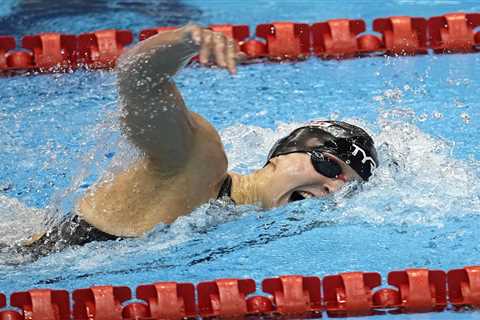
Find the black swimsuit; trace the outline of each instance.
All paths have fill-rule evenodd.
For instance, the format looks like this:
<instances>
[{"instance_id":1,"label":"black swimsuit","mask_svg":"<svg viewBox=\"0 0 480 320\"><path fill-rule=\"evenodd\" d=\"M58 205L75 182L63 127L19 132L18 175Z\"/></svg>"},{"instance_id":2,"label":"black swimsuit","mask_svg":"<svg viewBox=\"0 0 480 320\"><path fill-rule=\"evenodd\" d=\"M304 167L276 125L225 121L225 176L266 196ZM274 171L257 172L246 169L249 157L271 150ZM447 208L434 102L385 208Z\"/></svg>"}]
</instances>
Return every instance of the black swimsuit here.
<instances>
[{"instance_id":1,"label":"black swimsuit","mask_svg":"<svg viewBox=\"0 0 480 320\"><path fill-rule=\"evenodd\" d=\"M232 201L231 196L232 180L231 176L227 174L227 175L222 185L218 194L217 199L220 199L226 197L230 198Z\"/></svg>"},{"instance_id":2,"label":"black swimsuit","mask_svg":"<svg viewBox=\"0 0 480 320\"><path fill-rule=\"evenodd\" d=\"M67 215L67 218L57 225L55 226L40 238L31 244L21 247L19 251L27 251L35 257L37 258L48 254L52 252L57 252L73 245L83 245L90 242L95 241L120 240L122 237L115 236L104 232L98 229L87 222L77 215ZM218 194L217 199L228 197L231 200L231 194L232 180L231 176L227 174Z\"/></svg>"},{"instance_id":3,"label":"black swimsuit","mask_svg":"<svg viewBox=\"0 0 480 320\"><path fill-rule=\"evenodd\" d=\"M19 251L30 253L35 258L41 257L53 252L57 252L73 245L82 245L94 241L98 241L117 240L122 238L103 232L90 224L77 215L67 215L67 218L54 227L46 233L39 239L28 245L21 247Z\"/></svg>"}]
</instances>

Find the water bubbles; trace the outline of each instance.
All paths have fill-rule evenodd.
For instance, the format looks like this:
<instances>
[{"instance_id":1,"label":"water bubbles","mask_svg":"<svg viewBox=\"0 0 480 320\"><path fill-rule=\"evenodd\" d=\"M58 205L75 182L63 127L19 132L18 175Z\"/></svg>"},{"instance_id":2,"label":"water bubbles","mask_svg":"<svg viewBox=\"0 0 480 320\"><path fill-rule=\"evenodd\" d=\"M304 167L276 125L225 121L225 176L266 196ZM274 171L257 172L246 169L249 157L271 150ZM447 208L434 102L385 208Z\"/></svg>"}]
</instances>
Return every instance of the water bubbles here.
<instances>
[{"instance_id":1,"label":"water bubbles","mask_svg":"<svg viewBox=\"0 0 480 320\"><path fill-rule=\"evenodd\" d=\"M460 115L461 118L465 124L469 124L471 120L471 118L469 114L465 112L462 112Z\"/></svg>"},{"instance_id":2,"label":"water bubbles","mask_svg":"<svg viewBox=\"0 0 480 320\"><path fill-rule=\"evenodd\" d=\"M387 102L391 104L401 102L404 95L404 92L399 88L395 88L391 89L388 89L384 91L383 91L381 95L375 95L372 97L373 101L381 103L382 105Z\"/></svg>"},{"instance_id":3,"label":"water bubbles","mask_svg":"<svg viewBox=\"0 0 480 320\"><path fill-rule=\"evenodd\" d=\"M417 116L418 121L423 122L429 119L427 118L429 117L427 113L424 112Z\"/></svg>"},{"instance_id":4,"label":"water bubbles","mask_svg":"<svg viewBox=\"0 0 480 320\"><path fill-rule=\"evenodd\" d=\"M384 93L384 97L385 97L392 100L401 100L402 96L403 98L403 93L401 89L397 88L393 89L387 89Z\"/></svg>"},{"instance_id":5,"label":"water bubbles","mask_svg":"<svg viewBox=\"0 0 480 320\"><path fill-rule=\"evenodd\" d=\"M418 223L436 223L446 216L457 213L460 208L464 208L471 212L480 212L480 206L473 201L472 195L480 188L480 184L474 183L468 172L470 171L466 163L451 158L452 145L448 142L432 138L413 126L405 123L392 123L388 126L385 126L383 131L375 140L380 145L379 150L381 158L381 164L374 176L378 179L376 185L384 190L385 196L389 193L391 205L403 212L401 216L391 217L397 220L410 216L411 221ZM388 165L393 162L397 165ZM387 166L382 165L386 162ZM385 142L388 147L384 146Z\"/></svg>"},{"instance_id":6,"label":"water bubbles","mask_svg":"<svg viewBox=\"0 0 480 320\"><path fill-rule=\"evenodd\" d=\"M455 98L454 99L454 106L457 108L464 108L465 106L465 102L461 99L457 97Z\"/></svg>"},{"instance_id":7,"label":"water bubbles","mask_svg":"<svg viewBox=\"0 0 480 320\"><path fill-rule=\"evenodd\" d=\"M238 172L245 173L256 167L261 167L266 158L266 154L276 138L272 137L275 133L270 129L252 126L239 125L227 128L220 133L229 159L229 169L234 170Z\"/></svg>"},{"instance_id":8,"label":"water bubbles","mask_svg":"<svg viewBox=\"0 0 480 320\"><path fill-rule=\"evenodd\" d=\"M447 80L448 85L453 86L468 86L471 82L471 80L467 78L463 78L457 79L447 78L446 82Z\"/></svg>"},{"instance_id":9,"label":"water bubbles","mask_svg":"<svg viewBox=\"0 0 480 320\"><path fill-rule=\"evenodd\" d=\"M435 112L432 112L432 117L437 120L443 119L444 117L443 113L437 111L433 111Z\"/></svg>"},{"instance_id":10,"label":"water bubbles","mask_svg":"<svg viewBox=\"0 0 480 320\"><path fill-rule=\"evenodd\" d=\"M2 244L14 245L30 238L32 234L38 233L42 231L44 227L45 217L48 212L44 209L29 208L18 200L14 198L10 198L0 194L0 215L2 219L0 223L0 230L2 230L1 243Z\"/></svg>"},{"instance_id":11,"label":"water bubbles","mask_svg":"<svg viewBox=\"0 0 480 320\"><path fill-rule=\"evenodd\" d=\"M386 111L382 112L379 119L381 124L384 124L391 123L394 121L403 121L412 122L416 119L416 115L415 111L409 108L393 108Z\"/></svg>"}]
</instances>

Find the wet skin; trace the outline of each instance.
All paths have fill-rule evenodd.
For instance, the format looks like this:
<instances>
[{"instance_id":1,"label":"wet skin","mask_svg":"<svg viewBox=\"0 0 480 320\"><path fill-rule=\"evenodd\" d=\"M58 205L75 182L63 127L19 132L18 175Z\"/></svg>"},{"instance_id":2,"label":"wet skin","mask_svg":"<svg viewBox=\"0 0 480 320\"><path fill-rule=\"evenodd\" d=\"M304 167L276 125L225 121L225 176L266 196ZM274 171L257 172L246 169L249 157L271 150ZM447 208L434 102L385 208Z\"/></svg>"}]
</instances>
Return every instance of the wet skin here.
<instances>
[{"instance_id":1,"label":"wet skin","mask_svg":"<svg viewBox=\"0 0 480 320\"><path fill-rule=\"evenodd\" d=\"M164 32L139 43L121 58L118 68L119 99L123 114L122 121L124 133L132 143L145 155L129 168L115 176L103 179L93 186L76 205L76 214L101 231L117 236L128 237L140 236L151 230L159 223L170 223L180 216L187 214L200 205L216 197L226 176L228 164L224 149L217 131L206 119L188 110L172 78L192 57L198 54L200 63L206 65L213 64L235 75L237 61L242 57L235 42L221 34L193 25L188 25L180 29ZM359 178L353 170L341 160L330 155L342 168L342 176L329 179L315 171L308 154L302 153L293 153L274 158L265 167L244 176L232 172L232 199L238 204L256 204L266 208L277 207L299 199L324 196L341 188L346 181Z\"/></svg>"}]
</instances>

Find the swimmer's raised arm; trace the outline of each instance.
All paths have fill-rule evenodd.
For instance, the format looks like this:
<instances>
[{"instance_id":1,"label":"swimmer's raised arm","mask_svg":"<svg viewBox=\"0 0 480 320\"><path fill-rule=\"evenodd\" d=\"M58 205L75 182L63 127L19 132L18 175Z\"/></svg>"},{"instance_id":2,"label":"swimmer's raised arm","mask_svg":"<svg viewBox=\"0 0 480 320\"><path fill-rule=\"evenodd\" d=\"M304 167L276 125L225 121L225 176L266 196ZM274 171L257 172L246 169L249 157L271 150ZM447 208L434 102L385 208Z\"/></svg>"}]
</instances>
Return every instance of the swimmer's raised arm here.
<instances>
[{"instance_id":1,"label":"swimmer's raised arm","mask_svg":"<svg viewBox=\"0 0 480 320\"><path fill-rule=\"evenodd\" d=\"M193 113L189 112L172 78L176 72L186 65L193 56L199 54L201 64L205 64L212 60L219 66L227 69L232 73L236 73L236 64L237 48L235 42L221 34L190 24L182 28L161 33L143 41L126 52L121 58L117 69L118 73L119 92L124 114L125 132L132 142L144 151L150 159L159 164L160 170L172 173L178 172L189 158L199 131L212 130L209 124L199 116Z\"/></svg>"}]
</instances>

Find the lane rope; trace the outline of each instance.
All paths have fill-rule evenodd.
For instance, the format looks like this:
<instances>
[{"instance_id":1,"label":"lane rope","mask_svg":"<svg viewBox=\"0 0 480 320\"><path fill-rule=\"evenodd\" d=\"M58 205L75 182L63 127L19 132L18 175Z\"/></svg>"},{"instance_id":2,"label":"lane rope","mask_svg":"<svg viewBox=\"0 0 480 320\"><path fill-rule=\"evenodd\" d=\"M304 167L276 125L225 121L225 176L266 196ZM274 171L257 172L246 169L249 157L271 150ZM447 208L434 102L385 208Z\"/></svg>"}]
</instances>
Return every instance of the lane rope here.
<instances>
[{"instance_id":1,"label":"lane rope","mask_svg":"<svg viewBox=\"0 0 480 320\"><path fill-rule=\"evenodd\" d=\"M330 317L360 316L382 314L413 313L480 308L480 266L470 266L445 272L440 270L412 269L390 272L387 277L388 288L382 286L382 278L378 272L348 272L323 277L294 275L285 275L261 281L261 295L257 294L256 282L252 279L220 279L198 283L161 282L137 286L134 296L130 287L116 286L97 286L73 290L34 289L11 293L8 305L5 294L0 293L0 320L24 320L47 319L58 320L81 319L164 319L259 316L308 316L317 317L325 313ZM365 34L367 24L361 19L336 19L310 24L287 22L275 22L256 26L255 37L251 37L248 25L210 25L210 29L221 32L235 39L251 63L265 61L302 60L313 56L323 59L343 59L368 56L397 56L427 54L471 53L480 51L480 32L474 30L480 26L480 13L451 13L429 19L403 16L374 19L371 29L381 35ZM125 30L101 30L78 35L51 33L24 36L21 41L21 50L17 48L16 38L9 36L0 36L0 75L30 74L72 71L81 68L93 70L114 68L117 59L134 40L132 32ZM143 30L138 37L141 41L158 33L176 28L169 26Z\"/></svg>"},{"instance_id":2,"label":"lane rope","mask_svg":"<svg viewBox=\"0 0 480 320\"><path fill-rule=\"evenodd\" d=\"M314 56L323 59L343 59L370 56L402 56L409 55L457 53L470 53L480 51L480 31L476 31L480 24L480 13L450 13L430 18L400 16L374 19L371 28L376 34L365 33L367 29L366 21L359 19L335 19L310 24L290 22L276 22L256 25L255 34L251 36L248 25L217 24L208 26L214 31L221 32L236 40L242 50L246 55L249 63L266 61L300 60ZM17 47L16 39L12 36L0 36L0 75L11 75L27 73L69 72L80 68L93 69L110 69L114 67L117 59L135 39L131 31L110 29L75 35L56 33L44 33L24 36L20 42L21 49ZM138 36L139 42L160 32L177 28L171 25L157 28L142 30Z\"/></svg>"},{"instance_id":3,"label":"lane rope","mask_svg":"<svg viewBox=\"0 0 480 320\"><path fill-rule=\"evenodd\" d=\"M462 310L480 308L480 266L469 266L449 271L423 269L422 268L388 272L387 281L389 287L382 287L382 276L376 272L346 272L321 278L317 276L287 275L264 279L261 283L261 294L257 293L256 282L252 279L220 279L197 283L160 282L137 286L134 296L130 287L120 286L97 286L73 290L70 294L67 290L39 289L12 293L10 297L10 310L6 305L6 296L0 293L0 320L34 320L38 319L61 320L79 319L108 320L207 318L226 318L252 316L257 317L321 317L323 312L330 317L344 317L407 313L438 312L446 310ZM19 308L13 311L11 307Z\"/></svg>"}]
</instances>

